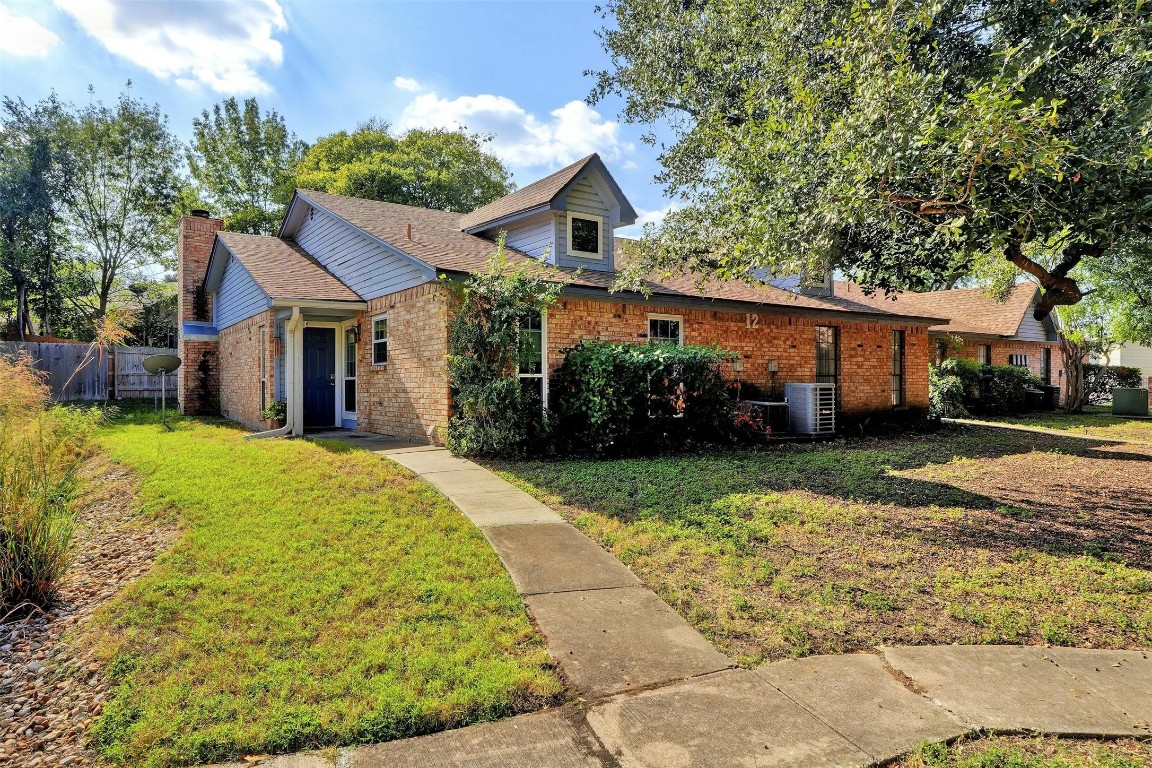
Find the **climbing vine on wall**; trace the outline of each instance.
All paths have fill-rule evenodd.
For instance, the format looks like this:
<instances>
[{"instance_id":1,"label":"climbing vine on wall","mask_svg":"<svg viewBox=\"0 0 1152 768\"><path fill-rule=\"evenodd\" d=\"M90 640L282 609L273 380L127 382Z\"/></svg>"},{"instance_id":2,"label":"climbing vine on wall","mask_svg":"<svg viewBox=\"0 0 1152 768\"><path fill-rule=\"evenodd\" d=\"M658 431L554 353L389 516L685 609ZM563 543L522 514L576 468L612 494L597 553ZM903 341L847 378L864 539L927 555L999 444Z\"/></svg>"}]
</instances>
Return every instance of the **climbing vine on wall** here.
<instances>
[{"instance_id":1,"label":"climbing vine on wall","mask_svg":"<svg viewBox=\"0 0 1152 768\"><path fill-rule=\"evenodd\" d=\"M449 334L449 377L455 409L449 423L447 444L453 452L465 455L515 455L546 440L547 420L539 396L534 389L523 387L518 374L522 340L520 327L557 300L563 283L546 279L542 269L513 264L507 259L504 238L501 234L494 254L483 272L475 273L462 283L450 282L454 295Z\"/></svg>"}]
</instances>

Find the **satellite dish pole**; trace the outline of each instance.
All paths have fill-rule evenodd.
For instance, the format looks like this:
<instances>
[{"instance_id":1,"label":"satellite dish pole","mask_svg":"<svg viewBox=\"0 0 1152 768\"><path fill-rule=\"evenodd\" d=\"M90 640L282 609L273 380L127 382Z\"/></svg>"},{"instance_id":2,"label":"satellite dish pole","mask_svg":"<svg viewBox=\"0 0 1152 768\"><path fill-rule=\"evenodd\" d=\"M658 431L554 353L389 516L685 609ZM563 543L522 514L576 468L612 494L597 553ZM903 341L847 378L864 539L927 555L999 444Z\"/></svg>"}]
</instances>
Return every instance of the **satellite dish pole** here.
<instances>
[{"instance_id":1,"label":"satellite dish pole","mask_svg":"<svg viewBox=\"0 0 1152 768\"><path fill-rule=\"evenodd\" d=\"M166 374L174 371L181 365L181 359L174 355L151 355L143 359L142 365L149 374L161 376L162 400L162 424L168 431L172 430L166 419Z\"/></svg>"}]
</instances>

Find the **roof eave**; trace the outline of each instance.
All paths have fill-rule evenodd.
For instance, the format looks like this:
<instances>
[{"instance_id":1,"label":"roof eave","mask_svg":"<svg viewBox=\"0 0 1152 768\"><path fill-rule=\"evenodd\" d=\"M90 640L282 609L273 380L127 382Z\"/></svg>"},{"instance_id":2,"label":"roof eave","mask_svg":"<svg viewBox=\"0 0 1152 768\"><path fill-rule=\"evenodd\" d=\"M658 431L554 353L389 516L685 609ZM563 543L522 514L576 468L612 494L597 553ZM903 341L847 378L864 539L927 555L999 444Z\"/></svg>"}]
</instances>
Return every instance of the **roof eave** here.
<instances>
[{"instance_id":1,"label":"roof eave","mask_svg":"<svg viewBox=\"0 0 1152 768\"><path fill-rule=\"evenodd\" d=\"M293 307L323 309L330 308L360 310L367 310L368 303L362 300L326 299L280 297L271 297L270 308L289 308Z\"/></svg>"},{"instance_id":2,"label":"roof eave","mask_svg":"<svg viewBox=\"0 0 1152 768\"><path fill-rule=\"evenodd\" d=\"M470 226L462 229L463 232L474 235L480 232L507 224L517 220L542 213L551 210L551 203L528 208L498 218L483 222L482 224Z\"/></svg>"}]
</instances>

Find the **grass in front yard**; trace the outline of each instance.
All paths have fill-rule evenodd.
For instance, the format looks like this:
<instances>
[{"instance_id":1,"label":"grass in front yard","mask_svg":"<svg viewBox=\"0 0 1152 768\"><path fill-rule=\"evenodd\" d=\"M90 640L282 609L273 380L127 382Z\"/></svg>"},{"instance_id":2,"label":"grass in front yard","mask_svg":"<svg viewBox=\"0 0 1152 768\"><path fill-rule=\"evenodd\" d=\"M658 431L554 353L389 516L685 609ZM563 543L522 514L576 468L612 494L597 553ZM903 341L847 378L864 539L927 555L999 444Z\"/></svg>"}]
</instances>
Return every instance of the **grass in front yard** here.
<instances>
[{"instance_id":1,"label":"grass in front yard","mask_svg":"<svg viewBox=\"0 0 1152 768\"><path fill-rule=\"evenodd\" d=\"M1039 434L959 427L926 436L750 450L719 450L710 454L607 461L507 462L496 466L504 475L558 508L626 564L720 648L747 665L782 657L844 652L883 644L964 643L1044 643L1119 648L1152 646L1152 450L1139 446L1109 446Z\"/></svg>"},{"instance_id":2,"label":"grass in front yard","mask_svg":"<svg viewBox=\"0 0 1152 768\"><path fill-rule=\"evenodd\" d=\"M1047 737L1022 737L998 736L960 741L950 746L939 744L926 745L910 756L896 763L894 768L1147 768L1152 765L1152 743L1129 740L1116 741L1064 740Z\"/></svg>"},{"instance_id":3,"label":"grass in front yard","mask_svg":"<svg viewBox=\"0 0 1152 768\"><path fill-rule=\"evenodd\" d=\"M1114 438L1152 442L1152 419L1140 419L1111 416L1110 407L1098 406L1089 406L1083 414L1068 414L1061 412L1034 413L1020 416L989 419L998 422L1058 430L1076 434L1104 438Z\"/></svg>"},{"instance_id":4,"label":"grass in front yard","mask_svg":"<svg viewBox=\"0 0 1152 768\"><path fill-rule=\"evenodd\" d=\"M150 417L123 420L101 430L97 440L103 451L141 476L141 494L155 515L174 516L183 533L152 569L119 597L76 642L97 642L115 688L92 732L102 758L134 766L166 766L218 761L240 755L393 739L536 709L562 695L563 687L513 585L479 531L434 490L387 461L367 452L297 440L243 441L243 432L225 425L180 421L173 432L163 432Z\"/></svg>"}]
</instances>

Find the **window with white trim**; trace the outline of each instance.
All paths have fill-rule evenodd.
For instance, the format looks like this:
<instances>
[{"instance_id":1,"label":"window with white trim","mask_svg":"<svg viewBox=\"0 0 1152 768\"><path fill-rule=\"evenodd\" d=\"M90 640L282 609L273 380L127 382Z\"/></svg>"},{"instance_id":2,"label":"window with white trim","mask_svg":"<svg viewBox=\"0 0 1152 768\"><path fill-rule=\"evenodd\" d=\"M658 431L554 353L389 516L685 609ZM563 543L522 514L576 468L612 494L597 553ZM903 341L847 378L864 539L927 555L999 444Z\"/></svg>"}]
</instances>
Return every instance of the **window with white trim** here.
<instances>
[{"instance_id":1,"label":"window with white trim","mask_svg":"<svg viewBox=\"0 0 1152 768\"><path fill-rule=\"evenodd\" d=\"M1008 362L1010 366L1020 367L1027 369L1028 367L1028 356L1024 354L1013 354L1008 356Z\"/></svg>"},{"instance_id":2,"label":"window with white trim","mask_svg":"<svg viewBox=\"0 0 1152 768\"><path fill-rule=\"evenodd\" d=\"M545 367L545 342L544 319L542 314L535 314L524 319L519 325L518 374L522 388L540 398L541 402L546 404Z\"/></svg>"},{"instance_id":3,"label":"window with white trim","mask_svg":"<svg viewBox=\"0 0 1152 768\"><path fill-rule=\"evenodd\" d=\"M570 212L568 212L568 250L571 255L586 258L602 258L603 254L601 231L602 221L599 217Z\"/></svg>"},{"instance_id":4,"label":"window with white trim","mask_svg":"<svg viewBox=\"0 0 1152 768\"><path fill-rule=\"evenodd\" d=\"M345 350L344 359L344 399L343 408L345 412L356 412L357 353L357 343L358 329L354 327L345 328L344 339Z\"/></svg>"},{"instance_id":5,"label":"window with white trim","mask_svg":"<svg viewBox=\"0 0 1152 768\"><path fill-rule=\"evenodd\" d=\"M373 318L372 327L372 359L373 365L387 364L388 360L388 320L387 315Z\"/></svg>"},{"instance_id":6,"label":"window with white trim","mask_svg":"<svg viewBox=\"0 0 1152 768\"><path fill-rule=\"evenodd\" d=\"M981 365L990 366L992 363L992 358L991 345L987 344L980 344L978 348L978 363Z\"/></svg>"},{"instance_id":7,"label":"window with white trim","mask_svg":"<svg viewBox=\"0 0 1152 768\"><path fill-rule=\"evenodd\" d=\"M683 345L683 326L681 317L664 315L649 315L649 323L648 338L650 343L663 343L677 345Z\"/></svg>"}]
</instances>

